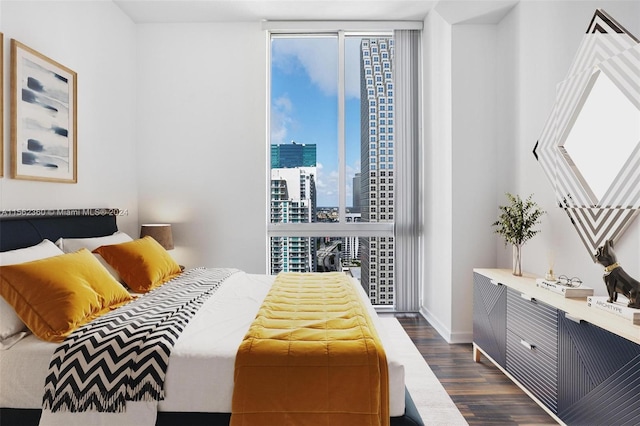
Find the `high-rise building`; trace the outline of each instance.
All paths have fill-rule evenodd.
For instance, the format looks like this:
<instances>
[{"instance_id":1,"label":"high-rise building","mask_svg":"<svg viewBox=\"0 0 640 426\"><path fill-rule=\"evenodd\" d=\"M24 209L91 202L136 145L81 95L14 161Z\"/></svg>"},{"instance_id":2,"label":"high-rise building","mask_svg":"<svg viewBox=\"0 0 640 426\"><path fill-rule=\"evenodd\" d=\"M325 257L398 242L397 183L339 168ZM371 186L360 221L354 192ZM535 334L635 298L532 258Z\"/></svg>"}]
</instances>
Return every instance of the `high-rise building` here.
<instances>
[{"instance_id":1,"label":"high-rise building","mask_svg":"<svg viewBox=\"0 0 640 426\"><path fill-rule=\"evenodd\" d=\"M303 160L299 163L289 162L289 166L276 168L272 166L271 173L270 208L270 222L275 223L302 223L315 222L316 200L316 167L305 167L300 164L304 161L315 163L315 145L313 145L314 158ZM271 262L271 273L276 274L280 272L308 272L316 270L316 250L315 238L303 237L272 237L270 242ZM274 155L274 147L276 147L275 152L283 152L278 149L281 145L271 145L272 160Z\"/></svg>"},{"instance_id":2,"label":"high-rise building","mask_svg":"<svg viewBox=\"0 0 640 426\"><path fill-rule=\"evenodd\" d=\"M343 257L346 263L350 263L355 260L359 260L359 256L360 252L359 248L359 237L353 236L343 237ZM346 213L346 222L360 222L360 213Z\"/></svg>"},{"instance_id":3,"label":"high-rise building","mask_svg":"<svg viewBox=\"0 0 640 426\"><path fill-rule=\"evenodd\" d=\"M351 213L360 213L361 201L360 193L361 189L361 173L356 173L352 180L352 208Z\"/></svg>"},{"instance_id":4,"label":"high-rise building","mask_svg":"<svg viewBox=\"0 0 640 426\"><path fill-rule=\"evenodd\" d=\"M299 144L293 141L289 144L271 144L271 168L316 167L316 144Z\"/></svg>"},{"instance_id":5,"label":"high-rise building","mask_svg":"<svg viewBox=\"0 0 640 426\"><path fill-rule=\"evenodd\" d=\"M394 118L393 61L394 47L392 38L371 38L361 40L360 58L361 80L361 173L360 202L361 220L365 222L394 222ZM393 304L395 283L394 270L394 237L372 237L360 239L360 256L362 260L361 283L373 304Z\"/></svg>"}]
</instances>

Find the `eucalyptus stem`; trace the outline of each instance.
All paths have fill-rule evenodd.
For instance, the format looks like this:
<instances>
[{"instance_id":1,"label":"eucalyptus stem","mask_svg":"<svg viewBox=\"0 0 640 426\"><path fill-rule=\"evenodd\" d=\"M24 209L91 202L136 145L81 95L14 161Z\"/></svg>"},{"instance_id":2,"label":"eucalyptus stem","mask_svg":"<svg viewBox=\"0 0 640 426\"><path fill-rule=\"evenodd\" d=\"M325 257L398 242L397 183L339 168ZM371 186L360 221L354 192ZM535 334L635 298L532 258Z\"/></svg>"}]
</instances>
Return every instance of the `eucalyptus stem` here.
<instances>
[{"instance_id":1,"label":"eucalyptus stem","mask_svg":"<svg viewBox=\"0 0 640 426\"><path fill-rule=\"evenodd\" d=\"M513 255L512 263L513 269L513 275L522 276L522 245L527 241L541 231L533 228L534 226L540 223L540 217L545 213L532 199L532 195L530 195L523 201L518 195L506 194L510 204L503 206L499 206L500 214L497 221L492 224L496 227L495 232L503 236L505 242L505 246L512 243Z\"/></svg>"},{"instance_id":2,"label":"eucalyptus stem","mask_svg":"<svg viewBox=\"0 0 640 426\"><path fill-rule=\"evenodd\" d=\"M538 229L533 229L534 226L540 224L540 218L545 212L532 199L530 194L524 201L517 195L506 193L506 196L509 201L509 205L499 206L500 214L497 221L491 225L496 227L495 232L503 237L506 244L522 245L541 231Z\"/></svg>"}]
</instances>

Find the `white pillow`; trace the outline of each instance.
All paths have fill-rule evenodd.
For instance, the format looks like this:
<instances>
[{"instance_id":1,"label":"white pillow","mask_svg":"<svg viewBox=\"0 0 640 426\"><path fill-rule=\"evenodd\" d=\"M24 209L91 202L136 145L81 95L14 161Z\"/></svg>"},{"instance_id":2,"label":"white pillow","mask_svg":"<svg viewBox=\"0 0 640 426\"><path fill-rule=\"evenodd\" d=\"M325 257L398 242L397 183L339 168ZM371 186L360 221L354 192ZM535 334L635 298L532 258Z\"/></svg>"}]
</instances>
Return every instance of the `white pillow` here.
<instances>
[{"instance_id":1,"label":"white pillow","mask_svg":"<svg viewBox=\"0 0 640 426\"><path fill-rule=\"evenodd\" d=\"M26 326L18 316L12 306L7 303L4 298L0 297L0 349L8 349L25 335L27 330ZM22 263L51 257L64 254L55 244L46 239L37 245L25 248L2 252L0 252L0 266Z\"/></svg>"},{"instance_id":2,"label":"white pillow","mask_svg":"<svg viewBox=\"0 0 640 426\"><path fill-rule=\"evenodd\" d=\"M57 240L55 244L65 253L72 253L84 248L92 252L97 248L104 245L110 245L133 241L131 237L125 233L117 231L114 234L102 237L84 238L61 238ZM93 254L117 281L123 283L117 271L112 267L98 254Z\"/></svg>"},{"instance_id":3,"label":"white pillow","mask_svg":"<svg viewBox=\"0 0 640 426\"><path fill-rule=\"evenodd\" d=\"M117 231L113 234L101 237L83 238L61 238L57 240L55 244L65 253L72 253L81 249L81 248L85 248L91 252L97 248L104 245L109 245L132 241L134 240L124 232Z\"/></svg>"}]
</instances>

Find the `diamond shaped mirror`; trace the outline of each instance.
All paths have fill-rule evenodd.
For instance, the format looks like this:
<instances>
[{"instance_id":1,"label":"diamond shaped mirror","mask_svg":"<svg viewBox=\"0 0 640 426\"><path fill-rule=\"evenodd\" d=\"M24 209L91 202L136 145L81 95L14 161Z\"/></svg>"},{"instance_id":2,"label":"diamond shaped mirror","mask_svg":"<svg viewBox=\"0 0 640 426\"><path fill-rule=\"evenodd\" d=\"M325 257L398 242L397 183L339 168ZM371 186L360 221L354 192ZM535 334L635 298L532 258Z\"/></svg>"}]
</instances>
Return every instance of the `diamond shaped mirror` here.
<instances>
[{"instance_id":1,"label":"diamond shaped mirror","mask_svg":"<svg viewBox=\"0 0 640 426\"><path fill-rule=\"evenodd\" d=\"M556 101L552 112L534 149L534 154L554 187L559 206L565 209L593 260L597 248L608 239L616 241L640 210L640 43L603 10L597 9L591 21L566 79L558 85Z\"/></svg>"},{"instance_id":2,"label":"diamond shaped mirror","mask_svg":"<svg viewBox=\"0 0 640 426\"><path fill-rule=\"evenodd\" d=\"M593 73L581 98L572 118L572 123L558 141L558 148L587 193L593 206L610 207L601 205L601 200L606 200L605 196L610 189L615 190L614 181L640 143L640 111L606 74L598 69ZM600 141L600 143L591 143L591 141Z\"/></svg>"}]
</instances>

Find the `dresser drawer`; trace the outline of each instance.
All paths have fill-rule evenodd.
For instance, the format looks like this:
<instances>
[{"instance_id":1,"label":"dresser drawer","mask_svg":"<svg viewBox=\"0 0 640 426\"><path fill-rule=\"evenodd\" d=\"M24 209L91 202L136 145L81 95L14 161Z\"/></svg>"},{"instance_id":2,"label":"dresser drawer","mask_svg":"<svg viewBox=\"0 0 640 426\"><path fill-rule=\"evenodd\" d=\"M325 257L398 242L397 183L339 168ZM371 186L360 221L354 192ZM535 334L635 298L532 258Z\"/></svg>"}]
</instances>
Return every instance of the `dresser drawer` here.
<instances>
[{"instance_id":1,"label":"dresser drawer","mask_svg":"<svg viewBox=\"0 0 640 426\"><path fill-rule=\"evenodd\" d=\"M496 282L487 277L474 272L474 294L473 317L473 342L479 347L497 363L501 366L505 368L506 340L506 291L507 287Z\"/></svg>"},{"instance_id":2,"label":"dresser drawer","mask_svg":"<svg viewBox=\"0 0 640 426\"><path fill-rule=\"evenodd\" d=\"M625 339L585 321L577 321L569 317L562 311L559 316L558 403L558 413L565 423L569 425L593 424L598 425L640 425L640 345Z\"/></svg>"},{"instance_id":3,"label":"dresser drawer","mask_svg":"<svg viewBox=\"0 0 640 426\"><path fill-rule=\"evenodd\" d=\"M548 408L554 413L557 413L558 405L558 377L557 358L549 356L537 347L530 344L511 331L507 329L506 356L506 370L525 387Z\"/></svg>"},{"instance_id":4,"label":"dresser drawer","mask_svg":"<svg viewBox=\"0 0 640 426\"><path fill-rule=\"evenodd\" d=\"M543 303L527 297L519 292L509 288L507 292L507 319L506 323L507 329L520 338L535 347L537 351L543 352L550 357L557 361L558 337L558 326L557 309Z\"/></svg>"}]
</instances>

